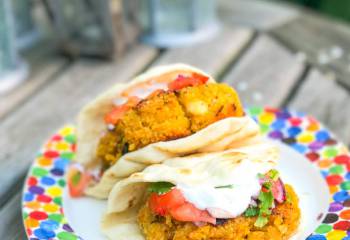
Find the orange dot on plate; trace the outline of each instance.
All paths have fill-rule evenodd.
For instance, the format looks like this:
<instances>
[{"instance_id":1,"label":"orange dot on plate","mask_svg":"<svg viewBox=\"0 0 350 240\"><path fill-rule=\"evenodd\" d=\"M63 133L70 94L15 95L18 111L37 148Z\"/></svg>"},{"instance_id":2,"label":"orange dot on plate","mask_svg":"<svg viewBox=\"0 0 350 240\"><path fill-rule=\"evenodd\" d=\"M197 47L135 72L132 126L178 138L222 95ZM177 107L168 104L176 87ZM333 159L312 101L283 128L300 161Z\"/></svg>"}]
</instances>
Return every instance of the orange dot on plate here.
<instances>
[{"instance_id":1,"label":"orange dot on plate","mask_svg":"<svg viewBox=\"0 0 350 240\"><path fill-rule=\"evenodd\" d=\"M311 131L315 131L319 130L320 127L318 123L310 123L308 127L307 126L307 130Z\"/></svg>"},{"instance_id":2,"label":"orange dot on plate","mask_svg":"<svg viewBox=\"0 0 350 240\"><path fill-rule=\"evenodd\" d=\"M40 209L41 205L40 203L36 201L31 201L33 202L27 202L25 205L26 207L31 209L36 210Z\"/></svg>"},{"instance_id":3,"label":"orange dot on plate","mask_svg":"<svg viewBox=\"0 0 350 240\"><path fill-rule=\"evenodd\" d=\"M40 166L48 166L52 165L52 162L53 160L49 158L43 157L38 158L38 161L37 161Z\"/></svg>"},{"instance_id":4,"label":"orange dot on plate","mask_svg":"<svg viewBox=\"0 0 350 240\"><path fill-rule=\"evenodd\" d=\"M333 194L339 191L339 187L338 186L330 185L329 188L330 193Z\"/></svg>"},{"instance_id":5,"label":"orange dot on plate","mask_svg":"<svg viewBox=\"0 0 350 240\"><path fill-rule=\"evenodd\" d=\"M345 210L341 212L340 215L341 218L349 220L350 218L350 210Z\"/></svg>"},{"instance_id":6,"label":"orange dot on plate","mask_svg":"<svg viewBox=\"0 0 350 240\"><path fill-rule=\"evenodd\" d=\"M328 168L330 165L331 167L332 161L328 159L325 159L320 161L319 160L318 164L320 168Z\"/></svg>"},{"instance_id":7,"label":"orange dot on plate","mask_svg":"<svg viewBox=\"0 0 350 240\"><path fill-rule=\"evenodd\" d=\"M25 222L24 221L26 227L29 228L35 228L39 226L39 221L29 217L29 218L26 219Z\"/></svg>"}]
</instances>

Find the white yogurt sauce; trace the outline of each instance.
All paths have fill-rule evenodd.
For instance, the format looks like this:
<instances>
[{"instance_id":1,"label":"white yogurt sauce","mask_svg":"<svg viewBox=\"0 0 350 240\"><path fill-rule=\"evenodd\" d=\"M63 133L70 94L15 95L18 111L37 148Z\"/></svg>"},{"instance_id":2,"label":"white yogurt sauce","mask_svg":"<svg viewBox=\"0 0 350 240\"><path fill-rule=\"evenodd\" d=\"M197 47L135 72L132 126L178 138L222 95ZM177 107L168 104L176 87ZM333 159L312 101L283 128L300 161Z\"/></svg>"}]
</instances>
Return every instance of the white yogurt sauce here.
<instances>
[{"instance_id":1,"label":"white yogurt sauce","mask_svg":"<svg viewBox=\"0 0 350 240\"><path fill-rule=\"evenodd\" d=\"M177 188L183 193L186 200L194 205L199 209L208 211L214 218L233 218L242 214L248 207L251 202L252 197L257 197L261 188L258 177L258 173L265 173L271 169L268 165L262 164L255 164L250 161L244 161L229 174L218 175L215 180L213 179L209 179L200 184L192 186L181 184L177 185ZM233 188L214 188L218 186L225 186L227 185L233 185Z\"/></svg>"},{"instance_id":2,"label":"white yogurt sauce","mask_svg":"<svg viewBox=\"0 0 350 240\"><path fill-rule=\"evenodd\" d=\"M145 99L146 98L155 91L158 90L168 90L167 83L153 83L144 88L136 88L131 94L131 96L135 96L141 99Z\"/></svg>"}]
</instances>

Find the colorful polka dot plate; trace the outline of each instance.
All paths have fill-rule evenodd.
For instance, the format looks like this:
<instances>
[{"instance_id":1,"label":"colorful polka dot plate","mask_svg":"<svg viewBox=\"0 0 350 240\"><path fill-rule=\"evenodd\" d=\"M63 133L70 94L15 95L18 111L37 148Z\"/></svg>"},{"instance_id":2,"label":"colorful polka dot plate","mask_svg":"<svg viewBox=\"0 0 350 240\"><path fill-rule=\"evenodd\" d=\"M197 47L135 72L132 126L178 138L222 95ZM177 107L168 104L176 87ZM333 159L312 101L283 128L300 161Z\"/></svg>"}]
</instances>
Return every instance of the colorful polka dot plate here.
<instances>
[{"instance_id":1,"label":"colorful polka dot plate","mask_svg":"<svg viewBox=\"0 0 350 240\"><path fill-rule=\"evenodd\" d=\"M270 108L249 108L246 112L260 124L262 134L279 145L281 150L281 159L279 167L283 180L293 185L300 198L300 206L302 210L302 217L300 229L292 239L323 240L350 240L350 156L346 147L336 140L334 136L317 121L313 118L303 114ZM94 240L105 239L99 231L99 220L105 206L105 202L87 198L75 199L69 198L66 191L65 172L75 153L75 126L65 126L49 139L38 154L29 172L25 183L22 204L23 220L27 235L29 240L46 239L73 240L77 239Z\"/></svg>"}]
</instances>

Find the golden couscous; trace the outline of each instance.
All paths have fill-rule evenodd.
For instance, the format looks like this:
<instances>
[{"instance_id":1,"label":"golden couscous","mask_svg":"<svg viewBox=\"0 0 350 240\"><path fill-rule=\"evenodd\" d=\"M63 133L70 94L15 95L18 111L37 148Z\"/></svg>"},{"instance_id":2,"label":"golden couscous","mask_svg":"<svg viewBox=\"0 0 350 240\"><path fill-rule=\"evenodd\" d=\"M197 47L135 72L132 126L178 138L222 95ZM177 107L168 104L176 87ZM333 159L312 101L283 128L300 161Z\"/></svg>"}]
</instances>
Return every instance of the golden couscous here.
<instances>
[{"instance_id":1,"label":"golden couscous","mask_svg":"<svg viewBox=\"0 0 350 240\"><path fill-rule=\"evenodd\" d=\"M220 84L212 83L189 87L174 91L159 91L152 95L148 98L141 101L135 106L128 110L113 128L107 132L100 140L97 151L97 155L102 161L106 169L117 161L125 153L136 150L149 144L161 141L166 141L176 139L190 135L221 119L233 116L240 116L244 115L243 109L236 93L232 88L225 84Z\"/></svg>"},{"instance_id":2,"label":"golden couscous","mask_svg":"<svg viewBox=\"0 0 350 240\"><path fill-rule=\"evenodd\" d=\"M147 240L258 240L280 240L289 239L297 229L300 221L300 210L298 206L298 198L291 185L285 185L286 192L290 200L277 204L269 218L267 224L261 228L255 227L256 217L251 217L241 216L231 219L224 220L221 224L213 225L208 223L199 227L191 222L182 222L174 220L169 214L163 217L155 214L151 211L148 202L143 206L139 212L138 218L138 222Z\"/></svg>"}]
</instances>

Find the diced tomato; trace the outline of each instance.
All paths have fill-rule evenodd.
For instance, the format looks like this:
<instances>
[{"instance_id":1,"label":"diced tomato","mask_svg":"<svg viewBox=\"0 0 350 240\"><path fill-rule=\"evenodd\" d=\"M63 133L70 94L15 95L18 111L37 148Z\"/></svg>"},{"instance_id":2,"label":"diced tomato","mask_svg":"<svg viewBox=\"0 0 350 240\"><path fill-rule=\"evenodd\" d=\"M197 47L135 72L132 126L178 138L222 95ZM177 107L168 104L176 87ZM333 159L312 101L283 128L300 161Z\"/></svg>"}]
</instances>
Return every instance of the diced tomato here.
<instances>
[{"instance_id":1,"label":"diced tomato","mask_svg":"<svg viewBox=\"0 0 350 240\"><path fill-rule=\"evenodd\" d=\"M104 119L106 124L116 124L124 115L127 110L134 106L139 102L141 101L141 99L135 96L133 96L128 99L127 103L123 104L124 105L117 106L112 109L112 111L107 114L106 114Z\"/></svg>"},{"instance_id":2,"label":"diced tomato","mask_svg":"<svg viewBox=\"0 0 350 240\"><path fill-rule=\"evenodd\" d=\"M214 224L216 223L216 219L210 216L210 214L205 210L201 210L195 207L192 203L186 203L178 207L171 209L170 212L171 216L175 219L179 221L200 222L206 222Z\"/></svg>"},{"instance_id":3,"label":"diced tomato","mask_svg":"<svg viewBox=\"0 0 350 240\"><path fill-rule=\"evenodd\" d=\"M86 172L82 172L79 170L73 167L69 169L67 176L67 180L69 192L71 197L76 198L74 197L79 197L83 195L85 189L88 185L91 179L91 175Z\"/></svg>"},{"instance_id":4,"label":"diced tomato","mask_svg":"<svg viewBox=\"0 0 350 240\"><path fill-rule=\"evenodd\" d=\"M152 193L149 199L149 205L152 211L162 216L169 214L175 219L179 221L204 222L208 222L214 224L215 224L215 218L211 217L207 211L197 209L193 204L187 202L183 196L180 190L174 188L167 193L159 195L155 193Z\"/></svg>"},{"instance_id":5,"label":"diced tomato","mask_svg":"<svg viewBox=\"0 0 350 240\"><path fill-rule=\"evenodd\" d=\"M185 199L182 194L178 189L174 188L172 190L164 194L159 195L156 193L152 193L149 200L149 205L152 211L158 214L163 216L171 209L175 207L177 207L185 203Z\"/></svg>"},{"instance_id":6,"label":"diced tomato","mask_svg":"<svg viewBox=\"0 0 350 240\"><path fill-rule=\"evenodd\" d=\"M129 108L127 105L123 105L115 107L112 111L107 114L106 114L104 119L106 124L115 124L122 118L124 114Z\"/></svg>"},{"instance_id":7,"label":"diced tomato","mask_svg":"<svg viewBox=\"0 0 350 240\"><path fill-rule=\"evenodd\" d=\"M278 203L283 203L286 199L286 192L284 186L284 185L281 179L279 178L278 180L273 182L271 191L274 198Z\"/></svg>"},{"instance_id":8,"label":"diced tomato","mask_svg":"<svg viewBox=\"0 0 350 240\"><path fill-rule=\"evenodd\" d=\"M179 90L185 87L191 86L195 86L203 84L207 82L209 78L205 76L195 73L193 73L192 76L177 75L179 76L173 81L168 84L168 85L169 90Z\"/></svg>"}]
</instances>

